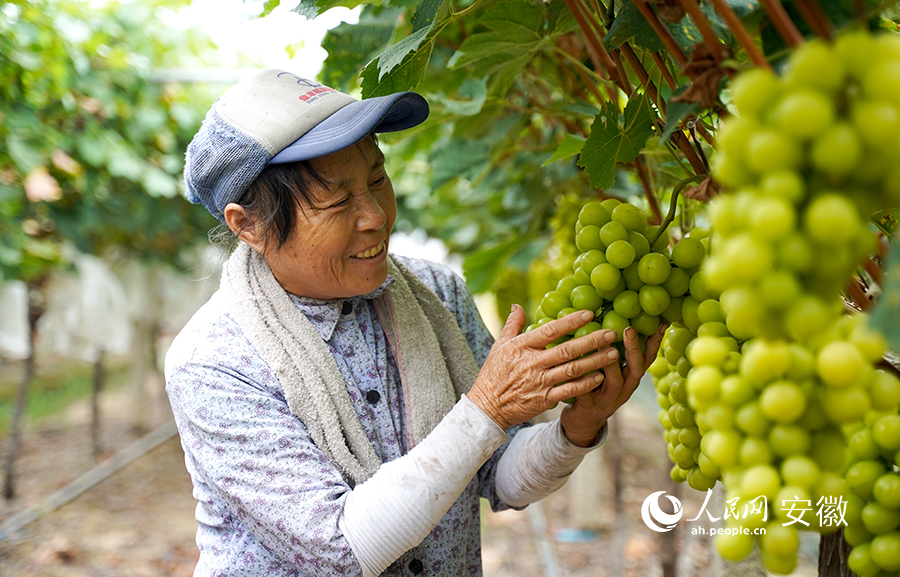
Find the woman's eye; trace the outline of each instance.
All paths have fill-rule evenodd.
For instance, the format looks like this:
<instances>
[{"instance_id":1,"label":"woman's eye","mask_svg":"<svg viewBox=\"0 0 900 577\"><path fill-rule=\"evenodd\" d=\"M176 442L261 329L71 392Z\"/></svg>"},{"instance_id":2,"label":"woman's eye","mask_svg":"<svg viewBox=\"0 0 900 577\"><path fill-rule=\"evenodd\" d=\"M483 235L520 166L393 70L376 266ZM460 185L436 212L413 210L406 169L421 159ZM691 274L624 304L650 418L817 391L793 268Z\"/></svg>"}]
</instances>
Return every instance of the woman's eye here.
<instances>
[{"instance_id":1,"label":"woman's eye","mask_svg":"<svg viewBox=\"0 0 900 577\"><path fill-rule=\"evenodd\" d=\"M372 182L370 186L376 187L377 186L381 186L386 182L387 178L387 177L383 175Z\"/></svg>"}]
</instances>

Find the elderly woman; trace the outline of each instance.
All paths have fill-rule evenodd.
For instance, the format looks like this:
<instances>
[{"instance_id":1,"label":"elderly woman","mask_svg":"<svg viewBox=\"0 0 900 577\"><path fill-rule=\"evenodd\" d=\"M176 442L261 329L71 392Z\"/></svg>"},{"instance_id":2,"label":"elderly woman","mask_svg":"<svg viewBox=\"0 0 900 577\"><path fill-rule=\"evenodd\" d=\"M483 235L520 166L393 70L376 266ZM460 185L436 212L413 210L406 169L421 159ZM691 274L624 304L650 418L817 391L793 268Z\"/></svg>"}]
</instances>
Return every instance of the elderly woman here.
<instances>
[{"instance_id":1,"label":"elderly woman","mask_svg":"<svg viewBox=\"0 0 900 577\"><path fill-rule=\"evenodd\" d=\"M172 345L166 359L167 386L194 487L200 556L195 576L481 575L479 498L487 499L494 510L525 507L559 488L582 459L604 440L608 417L631 396L659 344L661 332L651 339L644 357L633 329L625 330L626 362L620 366L612 331L598 331L547 350L548 343L590 322L591 312L577 312L523 335L525 312L515 305L495 343L483 324L464 283L443 265L389 255L390 235L398 213L394 194L374 133L401 130L423 122L429 111L423 98L413 92L360 100L287 72L267 69L237 84L217 100L187 151L185 172L190 200L202 203L240 239L223 270L220 289L193 317ZM532 426L527 422L562 400L575 397L556 421Z\"/></svg>"}]
</instances>

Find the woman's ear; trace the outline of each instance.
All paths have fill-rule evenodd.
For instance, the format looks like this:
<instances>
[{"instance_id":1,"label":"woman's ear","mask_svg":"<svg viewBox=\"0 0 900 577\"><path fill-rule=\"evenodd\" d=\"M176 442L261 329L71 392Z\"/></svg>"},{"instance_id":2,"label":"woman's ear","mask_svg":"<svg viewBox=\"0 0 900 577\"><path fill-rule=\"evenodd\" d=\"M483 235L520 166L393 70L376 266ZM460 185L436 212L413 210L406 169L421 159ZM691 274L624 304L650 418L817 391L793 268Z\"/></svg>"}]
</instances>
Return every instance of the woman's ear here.
<instances>
[{"instance_id":1,"label":"woman's ear","mask_svg":"<svg viewBox=\"0 0 900 577\"><path fill-rule=\"evenodd\" d=\"M254 224L247 212L245 208L235 203L228 203L224 209L223 213L226 224L233 233L242 241L258 252L263 253L264 245L261 238L256 232Z\"/></svg>"}]
</instances>

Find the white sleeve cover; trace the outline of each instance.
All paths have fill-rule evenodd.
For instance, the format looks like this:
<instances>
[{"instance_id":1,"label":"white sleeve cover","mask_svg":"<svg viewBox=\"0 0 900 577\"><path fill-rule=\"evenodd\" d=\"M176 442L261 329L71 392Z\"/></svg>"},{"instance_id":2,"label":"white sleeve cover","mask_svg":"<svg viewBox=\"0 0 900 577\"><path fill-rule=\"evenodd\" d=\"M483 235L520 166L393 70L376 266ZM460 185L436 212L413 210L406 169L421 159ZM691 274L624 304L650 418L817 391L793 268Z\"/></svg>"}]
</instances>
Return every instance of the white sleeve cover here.
<instances>
[{"instance_id":1,"label":"white sleeve cover","mask_svg":"<svg viewBox=\"0 0 900 577\"><path fill-rule=\"evenodd\" d=\"M349 492L337 523L362 567L364 577L376 577L404 553L422 542L460 495L479 469L508 438L505 432L479 408L464 395L427 437L401 458L383 464L373 476Z\"/></svg>"},{"instance_id":2,"label":"white sleeve cover","mask_svg":"<svg viewBox=\"0 0 900 577\"><path fill-rule=\"evenodd\" d=\"M497 495L503 502L513 507L522 507L540 500L554 492L564 485L570 475L581 462L585 455L599 447L605 441L608 430L608 423L604 424L596 442L592 446L585 448L573 444L566 437L559 420L539 424L520 430L514 437L498 462L495 480L495 487Z\"/></svg>"}]
</instances>

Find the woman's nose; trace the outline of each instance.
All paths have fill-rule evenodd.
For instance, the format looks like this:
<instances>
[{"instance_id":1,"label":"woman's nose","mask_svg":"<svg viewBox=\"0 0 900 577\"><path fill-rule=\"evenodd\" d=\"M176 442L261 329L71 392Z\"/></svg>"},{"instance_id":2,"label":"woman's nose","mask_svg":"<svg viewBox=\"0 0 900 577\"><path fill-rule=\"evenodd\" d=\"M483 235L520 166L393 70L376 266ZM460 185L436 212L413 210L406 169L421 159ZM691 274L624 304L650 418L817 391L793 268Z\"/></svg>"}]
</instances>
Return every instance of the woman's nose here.
<instances>
[{"instance_id":1,"label":"woman's nose","mask_svg":"<svg viewBox=\"0 0 900 577\"><path fill-rule=\"evenodd\" d=\"M379 230L385 226L387 218L384 208L381 204L380 199L376 194L369 192L359 198L357 209L358 213L357 226L362 230Z\"/></svg>"}]
</instances>

